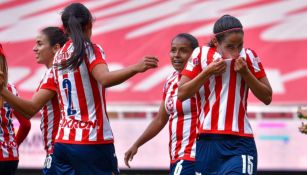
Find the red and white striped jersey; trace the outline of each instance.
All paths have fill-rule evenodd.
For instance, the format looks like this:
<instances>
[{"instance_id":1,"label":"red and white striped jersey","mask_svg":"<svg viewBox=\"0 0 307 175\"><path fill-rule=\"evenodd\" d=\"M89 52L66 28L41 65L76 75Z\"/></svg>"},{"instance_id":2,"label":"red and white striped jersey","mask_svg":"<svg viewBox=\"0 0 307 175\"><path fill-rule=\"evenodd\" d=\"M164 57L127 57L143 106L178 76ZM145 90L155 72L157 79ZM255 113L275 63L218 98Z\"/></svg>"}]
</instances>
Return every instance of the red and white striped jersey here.
<instances>
[{"instance_id":1,"label":"red and white striped jersey","mask_svg":"<svg viewBox=\"0 0 307 175\"><path fill-rule=\"evenodd\" d=\"M226 72L219 76L212 75L204 84L199 91L201 104L201 112L199 118L200 122L199 129L199 133L229 134L242 136L253 137L253 132L247 117L247 101L249 88L240 74L234 71L234 59L225 59L227 65ZM221 58L220 54L216 52L216 48L211 48L205 46L195 49L182 74L192 79L198 75L203 70L215 59ZM243 48L240 55L246 61L248 68L257 79L265 77L266 75L262 65L254 51L249 49Z\"/></svg>"},{"instance_id":2,"label":"red and white striped jersey","mask_svg":"<svg viewBox=\"0 0 307 175\"><path fill-rule=\"evenodd\" d=\"M0 148L1 146L0 153L0 161L14 160L18 160L19 159L18 150L18 145L16 141L15 134L12 117L13 115L13 110L8 103L4 101L3 106L1 109L0 114ZM9 91L13 94L17 96L17 91L13 85L9 84L8 83L7 87Z\"/></svg>"},{"instance_id":3,"label":"red and white striped jersey","mask_svg":"<svg viewBox=\"0 0 307 175\"><path fill-rule=\"evenodd\" d=\"M196 139L197 121L198 115L196 98L193 97L182 102L177 100L178 90L178 83L180 79L181 75L180 73L176 71L168 77L163 90L163 99L165 103L165 108L169 116L169 131L170 135L169 148L171 163L175 163L178 160L188 160L193 161L195 160L196 146Z\"/></svg>"},{"instance_id":4,"label":"red and white striped jersey","mask_svg":"<svg viewBox=\"0 0 307 175\"><path fill-rule=\"evenodd\" d=\"M76 144L96 144L113 143L113 134L110 125L106 110L105 89L99 82L95 80L91 73L94 67L98 64L106 64L103 50L99 45L93 44L93 49L87 49L86 56L80 66L74 70L66 69L60 70L55 66L50 74L47 81L41 88L57 91L61 112L61 118L58 133L56 137L56 142ZM60 63L70 58L74 48L72 42L69 40L55 56L54 63Z\"/></svg>"},{"instance_id":5,"label":"red and white striped jersey","mask_svg":"<svg viewBox=\"0 0 307 175\"><path fill-rule=\"evenodd\" d=\"M58 129L61 116L58 99L57 100L57 96L54 96L53 98L46 103L40 111L41 117L41 122L40 126L42 133L43 142L46 153L49 154L53 153L54 144ZM51 68L46 71L44 76L40 83L39 88L38 86L37 92L41 87L41 86L47 82L49 72L53 70Z\"/></svg>"}]
</instances>

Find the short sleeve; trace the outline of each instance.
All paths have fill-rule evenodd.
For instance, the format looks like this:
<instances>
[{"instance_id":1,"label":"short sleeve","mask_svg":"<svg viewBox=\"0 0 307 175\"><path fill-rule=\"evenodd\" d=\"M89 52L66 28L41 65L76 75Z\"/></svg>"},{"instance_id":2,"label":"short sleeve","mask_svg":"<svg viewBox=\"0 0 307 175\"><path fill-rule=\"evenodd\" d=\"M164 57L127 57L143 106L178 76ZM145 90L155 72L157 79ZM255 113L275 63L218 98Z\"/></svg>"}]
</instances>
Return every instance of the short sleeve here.
<instances>
[{"instance_id":1,"label":"short sleeve","mask_svg":"<svg viewBox=\"0 0 307 175\"><path fill-rule=\"evenodd\" d=\"M199 47L195 49L192 54L184 69L181 73L181 74L186 76L190 78L191 79L195 78L202 70L201 65L201 52Z\"/></svg>"},{"instance_id":2,"label":"short sleeve","mask_svg":"<svg viewBox=\"0 0 307 175\"><path fill-rule=\"evenodd\" d=\"M89 69L91 73L93 69L96 65L101 64L107 64L105 60L105 54L101 46L96 44L93 44L93 48L92 53L91 51L88 55L89 63Z\"/></svg>"},{"instance_id":3,"label":"short sleeve","mask_svg":"<svg viewBox=\"0 0 307 175\"><path fill-rule=\"evenodd\" d=\"M264 69L262 63L261 63L259 58L255 52L256 51L254 51L250 49L246 49L246 56L247 54L246 61L249 69L252 73L257 79L260 79L266 76L265 70Z\"/></svg>"},{"instance_id":4,"label":"short sleeve","mask_svg":"<svg viewBox=\"0 0 307 175\"><path fill-rule=\"evenodd\" d=\"M45 89L53 91L57 91L57 84L56 84L54 72L52 68L48 69L42 81L41 82L39 89Z\"/></svg>"}]
</instances>

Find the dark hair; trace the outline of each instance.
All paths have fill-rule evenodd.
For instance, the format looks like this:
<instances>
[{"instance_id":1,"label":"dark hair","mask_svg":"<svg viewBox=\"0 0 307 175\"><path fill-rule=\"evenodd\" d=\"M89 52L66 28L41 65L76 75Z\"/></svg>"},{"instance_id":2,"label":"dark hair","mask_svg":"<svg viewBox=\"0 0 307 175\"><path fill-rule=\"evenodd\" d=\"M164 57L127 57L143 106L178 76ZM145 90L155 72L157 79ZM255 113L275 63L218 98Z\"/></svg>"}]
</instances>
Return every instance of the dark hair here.
<instances>
[{"instance_id":1,"label":"dark hair","mask_svg":"<svg viewBox=\"0 0 307 175\"><path fill-rule=\"evenodd\" d=\"M90 12L83 4L79 3L72 3L64 9L64 10L61 17L64 28L70 37L71 37L74 49L72 54L70 58L65 61L65 64L56 64L56 66L59 66L61 70L67 68L71 69L75 69L79 67L86 55L86 50L88 49L89 50L93 49L92 42L91 44L90 38L86 37L84 32L85 32L87 26L92 23L92 16Z\"/></svg>"},{"instance_id":2,"label":"dark hair","mask_svg":"<svg viewBox=\"0 0 307 175\"><path fill-rule=\"evenodd\" d=\"M48 41L50 45L51 46L55 46L53 45L59 44L61 47L67 42L68 38L64 32L63 30L58 27L47 27L41 30L41 32L45 35L47 36Z\"/></svg>"},{"instance_id":3,"label":"dark hair","mask_svg":"<svg viewBox=\"0 0 307 175\"><path fill-rule=\"evenodd\" d=\"M190 43L190 45L193 50L199 46L198 40L192 35L187 33L181 33L177 35L173 38L172 43L174 39L180 37L180 38L184 38L188 40Z\"/></svg>"},{"instance_id":4,"label":"dark hair","mask_svg":"<svg viewBox=\"0 0 307 175\"><path fill-rule=\"evenodd\" d=\"M8 68L6 58L4 52L4 51L1 44L0 45L0 68L4 75L4 84L7 85L8 79Z\"/></svg>"},{"instance_id":5,"label":"dark hair","mask_svg":"<svg viewBox=\"0 0 307 175\"><path fill-rule=\"evenodd\" d=\"M227 34L237 32L241 33L245 33L243 31L243 27L240 21L236 18L230 15L224 15L218 19L215 23L213 29L214 36L217 40L218 43L221 43ZM210 46L208 47L214 47L213 41L211 40L208 45Z\"/></svg>"}]
</instances>

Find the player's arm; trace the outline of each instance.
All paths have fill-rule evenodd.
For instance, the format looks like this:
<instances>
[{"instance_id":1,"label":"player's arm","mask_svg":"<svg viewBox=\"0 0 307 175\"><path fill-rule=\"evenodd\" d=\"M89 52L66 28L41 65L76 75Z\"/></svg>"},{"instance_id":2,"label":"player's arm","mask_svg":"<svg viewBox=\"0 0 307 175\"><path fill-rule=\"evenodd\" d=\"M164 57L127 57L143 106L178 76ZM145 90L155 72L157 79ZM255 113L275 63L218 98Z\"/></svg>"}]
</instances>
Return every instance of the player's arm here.
<instances>
[{"instance_id":1,"label":"player's arm","mask_svg":"<svg viewBox=\"0 0 307 175\"><path fill-rule=\"evenodd\" d=\"M235 71L239 72L247 85L251 90L254 95L261 101L265 104L267 105L271 103L272 99L272 89L270 84L266 76L263 77L259 79L256 78L248 68L247 64L244 60L243 58L239 58L235 60L234 69Z\"/></svg>"},{"instance_id":2,"label":"player's arm","mask_svg":"<svg viewBox=\"0 0 307 175\"><path fill-rule=\"evenodd\" d=\"M24 140L28 134L31 128L31 124L30 120L29 120L22 116L18 113L15 110L13 113L15 117L16 117L20 124L20 126L16 135L16 141L18 145L19 146Z\"/></svg>"},{"instance_id":3,"label":"player's arm","mask_svg":"<svg viewBox=\"0 0 307 175\"><path fill-rule=\"evenodd\" d=\"M117 85L125 81L133 76L138 73L144 72L149 69L156 68L158 65L158 59L155 57L144 57L144 59L142 60L137 64L132 65L122 69L114 71L109 71L107 65L105 64L97 64L92 70L92 74L94 78L98 81L105 87L109 87Z\"/></svg>"},{"instance_id":4,"label":"player's arm","mask_svg":"<svg viewBox=\"0 0 307 175\"><path fill-rule=\"evenodd\" d=\"M139 147L141 146L156 136L164 127L167 124L169 116L166 111L164 105L164 99L161 103L157 117L154 118L146 129L142 134L126 152L125 155L125 163L130 169L129 161L133 161L132 160L134 156L137 152Z\"/></svg>"},{"instance_id":5,"label":"player's arm","mask_svg":"<svg viewBox=\"0 0 307 175\"><path fill-rule=\"evenodd\" d=\"M209 78L210 76L215 75L219 75L225 72L226 68L226 64L224 60L220 59L217 59L211 63L196 76L195 78L191 79L190 77L183 75L179 83L178 95L178 99L181 101L183 101L187 99L192 97L195 93L199 91L199 90Z\"/></svg>"},{"instance_id":6,"label":"player's arm","mask_svg":"<svg viewBox=\"0 0 307 175\"><path fill-rule=\"evenodd\" d=\"M26 100L12 94L7 88L3 87L2 91L1 89L1 94L6 101L11 105L13 109L17 111L18 113L22 114L22 116L29 119L30 118L36 114L48 101L49 100L53 99L52 98L56 93L53 91L45 89L41 89L34 94L31 100Z\"/></svg>"}]
</instances>

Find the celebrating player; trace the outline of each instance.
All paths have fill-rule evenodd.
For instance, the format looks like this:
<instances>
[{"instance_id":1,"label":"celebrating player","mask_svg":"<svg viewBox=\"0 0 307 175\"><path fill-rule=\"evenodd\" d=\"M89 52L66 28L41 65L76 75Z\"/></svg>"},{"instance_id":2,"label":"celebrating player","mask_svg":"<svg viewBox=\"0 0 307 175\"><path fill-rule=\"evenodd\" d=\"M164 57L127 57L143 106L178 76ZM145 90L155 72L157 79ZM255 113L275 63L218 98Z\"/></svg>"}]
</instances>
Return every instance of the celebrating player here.
<instances>
[{"instance_id":1,"label":"celebrating player","mask_svg":"<svg viewBox=\"0 0 307 175\"><path fill-rule=\"evenodd\" d=\"M197 111L197 105L196 98L192 97L182 102L177 100L178 84L181 76L181 72L192 53L195 48L198 47L198 42L196 38L189 34L182 33L174 37L171 43L171 46L169 54L172 65L175 70L167 79L163 91L163 99L161 103L157 117L154 119L143 133L125 154L125 163L130 168L129 163L137 152L138 148L158 134L169 120L169 133L170 135L169 148L171 163L171 175L189 175L195 172L194 168L196 140Z\"/></svg>"},{"instance_id":2,"label":"celebrating player","mask_svg":"<svg viewBox=\"0 0 307 175\"><path fill-rule=\"evenodd\" d=\"M41 128L44 147L46 153L46 157L43 170L43 174L47 175L51 175L55 174L54 161L53 153L55 137L57 133L59 125L60 117L60 110L58 100L56 96L55 96L45 104L40 111L41 117ZM54 57L56 52L65 44L68 39L63 30L57 27L47 27L42 29L36 38L36 43L33 49L36 55L37 63L45 65L48 69L44 75L44 76L37 91L41 91L41 85L44 84L48 77L47 75L50 70L51 72ZM32 112L31 116L35 114Z\"/></svg>"},{"instance_id":3,"label":"celebrating player","mask_svg":"<svg viewBox=\"0 0 307 175\"><path fill-rule=\"evenodd\" d=\"M241 22L235 17L228 15L224 15L215 22L213 31L214 35L208 47L204 46L194 50L191 60L183 71L178 94L178 99L183 100L189 98L198 92L201 98L201 108L198 140L196 145L196 161L195 168L196 172L203 175L210 174L256 174L257 166L257 151L253 136L252 129L247 118L247 97L249 89L261 101L265 104L269 104L272 99L272 90L262 65L254 50L243 48L243 40L244 34ZM223 72L218 75L212 75L217 71Z\"/></svg>"}]
</instances>

